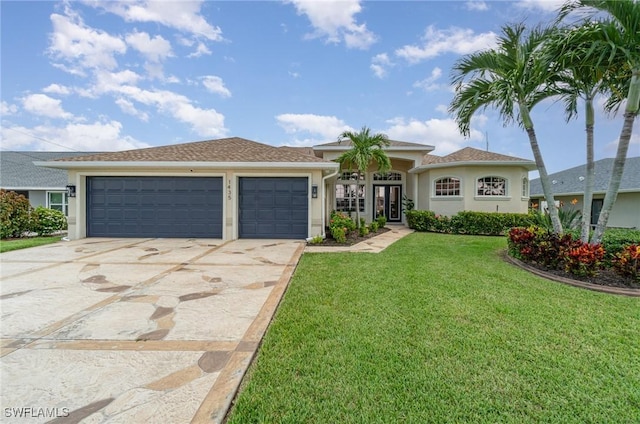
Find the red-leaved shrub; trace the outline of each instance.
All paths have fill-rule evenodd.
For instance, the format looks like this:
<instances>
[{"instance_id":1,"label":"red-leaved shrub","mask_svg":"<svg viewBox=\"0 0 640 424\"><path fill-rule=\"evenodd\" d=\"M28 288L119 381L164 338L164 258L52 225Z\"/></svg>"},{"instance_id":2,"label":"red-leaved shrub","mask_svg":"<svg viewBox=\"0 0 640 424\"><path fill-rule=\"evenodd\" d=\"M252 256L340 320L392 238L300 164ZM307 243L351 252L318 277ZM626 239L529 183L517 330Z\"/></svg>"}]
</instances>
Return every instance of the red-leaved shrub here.
<instances>
[{"instance_id":1,"label":"red-leaved shrub","mask_svg":"<svg viewBox=\"0 0 640 424\"><path fill-rule=\"evenodd\" d=\"M640 282L640 244L633 244L628 246L627 246L620 252L616 254L613 263L614 271L621 275L634 278Z\"/></svg>"}]
</instances>

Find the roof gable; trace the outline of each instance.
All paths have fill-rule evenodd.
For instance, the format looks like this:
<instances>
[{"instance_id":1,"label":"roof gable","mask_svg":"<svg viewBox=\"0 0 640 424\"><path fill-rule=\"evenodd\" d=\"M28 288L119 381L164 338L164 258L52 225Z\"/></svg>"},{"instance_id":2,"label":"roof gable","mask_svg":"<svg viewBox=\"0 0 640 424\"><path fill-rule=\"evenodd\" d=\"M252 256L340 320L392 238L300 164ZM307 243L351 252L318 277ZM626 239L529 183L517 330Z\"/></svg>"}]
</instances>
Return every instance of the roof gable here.
<instances>
[{"instance_id":1,"label":"roof gable","mask_svg":"<svg viewBox=\"0 0 640 424\"><path fill-rule=\"evenodd\" d=\"M505 155L469 147L466 147L462 149L451 153L445 156L438 156L429 154L424 156L422 162L424 166L440 164L448 164L463 163L467 164L476 162L480 164L485 163L492 163L490 164L502 163L509 164L510 162L514 163L523 164L534 165L533 161L526 159Z\"/></svg>"},{"instance_id":2,"label":"roof gable","mask_svg":"<svg viewBox=\"0 0 640 424\"><path fill-rule=\"evenodd\" d=\"M434 150L435 146L419 143L407 142L403 141L393 140L389 140L390 144L386 149L390 150L399 149L403 150L426 151L430 151ZM353 145L350 139L343 140L317 145L312 148L315 150L347 150Z\"/></svg>"}]
</instances>

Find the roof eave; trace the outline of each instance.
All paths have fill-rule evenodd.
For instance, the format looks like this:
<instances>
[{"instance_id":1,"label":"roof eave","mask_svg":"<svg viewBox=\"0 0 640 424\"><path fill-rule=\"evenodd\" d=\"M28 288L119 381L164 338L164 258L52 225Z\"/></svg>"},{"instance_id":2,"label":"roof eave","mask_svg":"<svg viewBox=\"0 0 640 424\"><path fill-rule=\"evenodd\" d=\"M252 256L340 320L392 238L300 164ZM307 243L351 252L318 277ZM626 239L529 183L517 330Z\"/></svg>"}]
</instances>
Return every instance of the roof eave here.
<instances>
[{"instance_id":1,"label":"roof eave","mask_svg":"<svg viewBox=\"0 0 640 424\"><path fill-rule=\"evenodd\" d=\"M382 148L385 151L402 151L425 152L430 152L434 150L436 146L429 145L425 145L421 148L410 146L391 146ZM346 145L342 146L313 146L314 151L347 151L351 149L351 146Z\"/></svg>"},{"instance_id":2,"label":"roof eave","mask_svg":"<svg viewBox=\"0 0 640 424\"><path fill-rule=\"evenodd\" d=\"M93 169L116 168L163 168L218 169L261 168L270 169L274 168L317 169L338 169L340 164L333 162L224 162L209 162L195 161L191 162L183 161L53 161L33 161L35 165L49 168L66 169Z\"/></svg>"},{"instance_id":3,"label":"roof eave","mask_svg":"<svg viewBox=\"0 0 640 424\"><path fill-rule=\"evenodd\" d=\"M456 166L520 166L525 168L530 171L537 169L535 163L531 161L455 161L453 162L445 162L421 165L415 167L408 171L410 173L419 173L429 169L434 169L451 167Z\"/></svg>"},{"instance_id":4,"label":"roof eave","mask_svg":"<svg viewBox=\"0 0 640 424\"><path fill-rule=\"evenodd\" d=\"M553 195L556 196L581 196L585 194L582 190L578 192L554 192ZM620 189L617 193L640 193L640 186L639 188ZM530 193L530 197L544 197L544 193ZM592 194L602 194L602 195L606 194L606 190L594 190Z\"/></svg>"}]
</instances>

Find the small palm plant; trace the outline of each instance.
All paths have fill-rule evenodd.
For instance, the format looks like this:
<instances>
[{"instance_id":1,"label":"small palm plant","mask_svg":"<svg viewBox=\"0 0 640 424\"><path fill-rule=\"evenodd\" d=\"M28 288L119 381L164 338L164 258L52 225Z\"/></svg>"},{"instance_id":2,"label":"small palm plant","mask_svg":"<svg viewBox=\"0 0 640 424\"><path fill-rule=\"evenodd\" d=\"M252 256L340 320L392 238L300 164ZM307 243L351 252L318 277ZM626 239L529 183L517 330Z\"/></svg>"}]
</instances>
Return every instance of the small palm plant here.
<instances>
[{"instance_id":1,"label":"small palm plant","mask_svg":"<svg viewBox=\"0 0 640 424\"><path fill-rule=\"evenodd\" d=\"M385 173L391 169L391 162L383 148L390 146L390 141L386 135L379 133L372 134L369 128L365 126L357 133L350 131L346 131L339 135L339 142L349 140L353 147L336 159L343 167L352 170L355 168L356 176L355 205L356 217L355 223L360 224L360 191L358 186L362 177L367 171L371 163L375 163L378 168L378 172Z\"/></svg>"}]
</instances>

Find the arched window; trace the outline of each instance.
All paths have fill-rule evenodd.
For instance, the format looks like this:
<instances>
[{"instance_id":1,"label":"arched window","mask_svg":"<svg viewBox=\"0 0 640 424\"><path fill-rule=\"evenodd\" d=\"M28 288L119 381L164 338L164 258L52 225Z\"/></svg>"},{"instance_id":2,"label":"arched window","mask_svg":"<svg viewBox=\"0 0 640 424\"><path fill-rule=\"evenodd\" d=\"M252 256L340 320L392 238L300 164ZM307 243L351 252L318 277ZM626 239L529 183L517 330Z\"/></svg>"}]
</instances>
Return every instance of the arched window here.
<instances>
[{"instance_id":1,"label":"arched window","mask_svg":"<svg viewBox=\"0 0 640 424\"><path fill-rule=\"evenodd\" d=\"M507 196L507 181L505 178L494 176L489 176L477 179L477 196Z\"/></svg>"},{"instance_id":2,"label":"arched window","mask_svg":"<svg viewBox=\"0 0 640 424\"><path fill-rule=\"evenodd\" d=\"M402 179L402 174L398 172L388 172L384 174L377 172L373 174L373 180L376 181L401 181Z\"/></svg>"},{"instance_id":3,"label":"arched window","mask_svg":"<svg viewBox=\"0 0 640 424\"><path fill-rule=\"evenodd\" d=\"M434 194L436 197L455 196L460 196L460 179L453 177L444 177L436 180L434 184Z\"/></svg>"}]
</instances>

